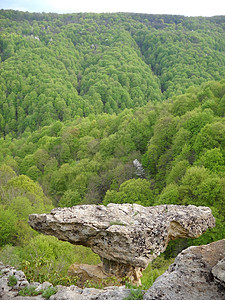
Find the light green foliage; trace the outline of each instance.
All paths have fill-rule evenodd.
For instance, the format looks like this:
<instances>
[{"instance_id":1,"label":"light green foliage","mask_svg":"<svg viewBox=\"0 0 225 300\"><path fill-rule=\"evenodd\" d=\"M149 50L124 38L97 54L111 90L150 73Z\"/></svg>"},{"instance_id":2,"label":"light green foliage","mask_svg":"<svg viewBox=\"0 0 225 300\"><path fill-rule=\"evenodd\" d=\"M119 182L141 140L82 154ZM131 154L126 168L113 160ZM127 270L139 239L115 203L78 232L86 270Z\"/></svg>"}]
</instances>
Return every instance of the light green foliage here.
<instances>
[{"instance_id":1,"label":"light green foliage","mask_svg":"<svg viewBox=\"0 0 225 300\"><path fill-rule=\"evenodd\" d=\"M21 296L36 296L42 293L40 292L42 291L35 291L36 287L34 286L28 286L24 288L19 291L18 295Z\"/></svg>"},{"instance_id":2,"label":"light green foliage","mask_svg":"<svg viewBox=\"0 0 225 300\"><path fill-rule=\"evenodd\" d=\"M36 183L28 177L25 175L21 175L19 176L14 178L8 181L7 185L4 188L7 193L8 202L10 203L13 198L18 196L22 196L22 198L25 194L26 196L30 201L32 206L40 212L44 210L44 207L45 197L41 188L38 183Z\"/></svg>"},{"instance_id":3,"label":"light green foliage","mask_svg":"<svg viewBox=\"0 0 225 300\"><path fill-rule=\"evenodd\" d=\"M17 223L18 219L16 213L8 209L7 209L2 205L0 205L0 247L8 243L14 242L12 241L16 238L17 228Z\"/></svg>"},{"instance_id":4,"label":"light green foliage","mask_svg":"<svg viewBox=\"0 0 225 300\"><path fill-rule=\"evenodd\" d=\"M146 153L145 156L144 164L148 169L152 178L157 173L160 168L157 164L160 164L160 156L164 155L165 153L167 156L167 150L169 149L174 133L175 135L176 129L177 119L175 118L171 115L167 115L164 117L160 117L157 121L154 128L154 134L152 138L150 139L148 148Z\"/></svg>"},{"instance_id":5,"label":"light green foliage","mask_svg":"<svg viewBox=\"0 0 225 300\"><path fill-rule=\"evenodd\" d=\"M180 192L183 203L185 204L190 203L188 204L204 205L215 206L216 207L221 204L225 195L221 194L222 190L221 180L218 176L211 175L209 171L203 167L193 167L188 169L185 175L182 180L182 184L180 188Z\"/></svg>"},{"instance_id":6,"label":"light green foliage","mask_svg":"<svg viewBox=\"0 0 225 300\"><path fill-rule=\"evenodd\" d=\"M213 115L211 110L206 110L202 111L198 109L193 110L189 111L181 118L182 126L183 128L191 132L192 136L195 136L207 123L211 123L213 119Z\"/></svg>"},{"instance_id":7,"label":"light green foliage","mask_svg":"<svg viewBox=\"0 0 225 300\"><path fill-rule=\"evenodd\" d=\"M160 204L179 204L181 203L179 195L179 187L175 184L168 184L163 190L158 198L156 199L155 204L159 205Z\"/></svg>"},{"instance_id":8,"label":"light green foliage","mask_svg":"<svg viewBox=\"0 0 225 300\"><path fill-rule=\"evenodd\" d=\"M205 167L206 168L207 168L213 172L217 173L218 172L223 172L225 171L224 166L225 168L224 161L224 160L222 152L219 148L215 148L213 149L208 150L196 161L196 165L200 165Z\"/></svg>"},{"instance_id":9,"label":"light green foliage","mask_svg":"<svg viewBox=\"0 0 225 300\"><path fill-rule=\"evenodd\" d=\"M41 171L36 167L38 166L32 166L26 171L26 175L30 178L35 181L36 180L39 178L40 178L41 174Z\"/></svg>"},{"instance_id":10,"label":"light green foliage","mask_svg":"<svg viewBox=\"0 0 225 300\"><path fill-rule=\"evenodd\" d=\"M135 203L147 206L151 206L154 202L154 198L153 193L151 189L151 183L145 179L132 179L127 181L122 184L121 185L118 192L114 191L115 190L107 191L103 204L106 205L109 203Z\"/></svg>"},{"instance_id":11,"label":"light green foliage","mask_svg":"<svg viewBox=\"0 0 225 300\"><path fill-rule=\"evenodd\" d=\"M150 288L156 279L158 277L164 273L166 271L170 264L172 264L174 260L173 258L166 260L163 255L161 255L151 262L148 266L143 272L143 276L141 280L142 282L142 289L146 289Z\"/></svg>"},{"instance_id":12,"label":"light green foliage","mask_svg":"<svg viewBox=\"0 0 225 300\"><path fill-rule=\"evenodd\" d=\"M12 199L10 205L9 204L9 209L15 212L20 220L27 220L28 215L32 213L33 211L32 202L31 204L30 200L26 197L19 196Z\"/></svg>"},{"instance_id":13,"label":"light green foliage","mask_svg":"<svg viewBox=\"0 0 225 300\"><path fill-rule=\"evenodd\" d=\"M93 253L90 249L84 247L74 246L68 243L59 241L55 238L50 236L39 235L27 242L27 245L22 248L20 252L21 260L21 267L24 272L29 280L42 282L46 281L50 281L54 285L60 284L67 285L76 284L76 278L72 278L68 277L67 272L70 265L75 262L96 264L100 262L99 257Z\"/></svg>"},{"instance_id":14,"label":"light green foliage","mask_svg":"<svg viewBox=\"0 0 225 300\"><path fill-rule=\"evenodd\" d=\"M199 106L200 103L199 102L195 94L186 94L185 95L181 95L176 97L173 103L171 110L174 116L181 116L185 114L187 112L194 109L194 108Z\"/></svg>"},{"instance_id":15,"label":"light green foliage","mask_svg":"<svg viewBox=\"0 0 225 300\"><path fill-rule=\"evenodd\" d=\"M6 165L2 165L0 168L0 186L4 186L9 180L17 176L16 175L16 174L10 166Z\"/></svg>"},{"instance_id":16,"label":"light green foliage","mask_svg":"<svg viewBox=\"0 0 225 300\"><path fill-rule=\"evenodd\" d=\"M54 287L50 287L46 289L45 289L42 294L43 297L47 299L48 299L53 295L57 293L57 289Z\"/></svg>"},{"instance_id":17,"label":"light green foliage","mask_svg":"<svg viewBox=\"0 0 225 300\"><path fill-rule=\"evenodd\" d=\"M80 196L79 192L71 190L67 190L62 197L59 202L59 206L62 207L72 207L72 206L80 204L82 200L81 195Z\"/></svg>"},{"instance_id":18,"label":"light green foliage","mask_svg":"<svg viewBox=\"0 0 225 300\"><path fill-rule=\"evenodd\" d=\"M222 121L222 119L219 123L216 119L215 122L211 124L207 124L207 125L203 127L197 136L193 147L194 149L198 154L206 150L204 149L220 148L223 150L225 146L225 125Z\"/></svg>"},{"instance_id":19,"label":"light green foliage","mask_svg":"<svg viewBox=\"0 0 225 300\"><path fill-rule=\"evenodd\" d=\"M40 186L25 175L16 176L16 174L9 168L4 167L5 172L4 177L3 184L0 189L0 204L1 208L0 215L0 229L1 233L0 242L1 246L2 246L8 243L17 244L21 245L26 243L30 239L33 234L33 232L27 222L29 214L39 211L40 213L48 210L52 207L50 202L44 195L42 190ZM11 176L13 174L12 178L8 180Z\"/></svg>"},{"instance_id":20,"label":"light green foliage","mask_svg":"<svg viewBox=\"0 0 225 300\"><path fill-rule=\"evenodd\" d=\"M190 165L188 161L186 160L183 160L176 162L172 168L167 176L167 184L173 183L177 183L181 180L187 169Z\"/></svg>"},{"instance_id":21,"label":"light green foliage","mask_svg":"<svg viewBox=\"0 0 225 300\"><path fill-rule=\"evenodd\" d=\"M28 286L20 290L18 294L20 296L34 296L41 295L45 298L48 299L57 292L57 289L54 287L48 287L47 289L43 290L35 291L36 287L32 286Z\"/></svg>"}]
</instances>

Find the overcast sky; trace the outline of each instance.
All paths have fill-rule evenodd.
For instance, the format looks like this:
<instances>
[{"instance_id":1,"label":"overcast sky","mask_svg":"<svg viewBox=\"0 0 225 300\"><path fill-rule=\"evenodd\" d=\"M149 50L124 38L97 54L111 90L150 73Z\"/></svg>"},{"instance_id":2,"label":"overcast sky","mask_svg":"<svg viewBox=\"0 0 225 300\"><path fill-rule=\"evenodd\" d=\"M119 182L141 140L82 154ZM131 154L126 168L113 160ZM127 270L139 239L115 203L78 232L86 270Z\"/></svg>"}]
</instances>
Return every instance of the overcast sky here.
<instances>
[{"instance_id":1,"label":"overcast sky","mask_svg":"<svg viewBox=\"0 0 225 300\"><path fill-rule=\"evenodd\" d=\"M111 1L103 0L52 0L0 0L0 8L6 9L10 9L33 12L55 12L60 13L93 12L130 12L156 14L175 14L189 16L204 16L225 15L225 0L184 0L142 0L115 0Z\"/></svg>"}]
</instances>

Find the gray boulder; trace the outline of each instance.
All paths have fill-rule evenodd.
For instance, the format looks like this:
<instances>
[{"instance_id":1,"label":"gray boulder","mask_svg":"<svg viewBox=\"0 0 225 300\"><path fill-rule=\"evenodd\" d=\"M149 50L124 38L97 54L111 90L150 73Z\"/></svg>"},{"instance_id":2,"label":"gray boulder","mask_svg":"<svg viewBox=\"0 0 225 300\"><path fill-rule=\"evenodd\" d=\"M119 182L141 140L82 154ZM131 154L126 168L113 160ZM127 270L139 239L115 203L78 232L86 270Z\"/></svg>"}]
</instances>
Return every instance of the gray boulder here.
<instances>
[{"instance_id":1,"label":"gray boulder","mask_svg":"<svg viewBox=\"0 0 225 300\"><path fill-rule=\"evenodd\" d=\"M164 274L157 278L153 285L145 294L143 300L179 300L183 299L202 300L225 300L224 273L225 243L225 240L221 240L204 246L190 247L180 253L175 260L175 261Z\"/></svg>"}]
</instances>

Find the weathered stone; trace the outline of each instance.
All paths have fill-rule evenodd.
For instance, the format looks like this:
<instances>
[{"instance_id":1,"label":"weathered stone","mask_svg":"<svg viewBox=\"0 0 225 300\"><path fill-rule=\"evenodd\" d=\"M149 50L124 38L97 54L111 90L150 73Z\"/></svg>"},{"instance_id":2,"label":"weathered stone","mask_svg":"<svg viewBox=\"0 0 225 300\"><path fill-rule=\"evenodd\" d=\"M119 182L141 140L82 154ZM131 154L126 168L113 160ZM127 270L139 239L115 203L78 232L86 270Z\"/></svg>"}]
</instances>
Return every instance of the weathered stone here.
<instances>
[{"instance_id":1,"label":"weathered stone","mask_svg":"<svg viewBox=\"0 0 225 300\"><path fill-rule=\"evenodd\" d=\"M121 276L128 274L134 278L133 282L140 283L140 276L142 269L147 267L148 263L161 253L164 252L169 241L178 238L192 237L193 238L199 237L207 228L215 226L215 221L210 209L206 207L168 205L164 205L152 207L145 207L135 204L110 204L106 207L101 205L84 205L65 208L54 208L50 214L34 214L29 216L29 224L36 230L45 234L53 235L61 240L69 242L73 244L80 244L89 247L100 256L103 262L104 273Z\"/></svg>"},{"instance_id":2,"label":"weathered stone","mask_svg":"<svg viewBox=\"0 0 225 300\"><path fill-rule=\"evenodd\" d=\"M43 283L38 285L35 290L39 292L39 291L44 290L50 287L54 287L53 286L51 283L47 282L43 282Z\"/></svg>"},{"instance_id":3,"label":"weathered stone","mask_svg":"<svg viewBox=\"0 0 225 300\"><path fill-rule=\"evenodd\" d=\"M69 287L61 286L57 286L58 292L50 297L50 300L81 300L82 289L79 288L73 285Z\"/></svg>"},{"instance_id":4,"label":"weathered stone","mask_svg":"<svg viewBox=\"0 0 225 300\"><path fill-rule=\"evenodd\" d=\"M20 270L18 271L14 268L10 266L5 266L1 261L0 264L0 299L5 300L14 299L17 295L19 290L20 290L28 285L29 285L29 283L26 278L25 274L21 271ZM9 279L12 275L15 277L17 282L14 286L10 286L9 283Z\"/></svg>"},{"instance_id":5,"label":"weathered stone","mask_svg":"<svg viewBox=\"0 0 225 300\"><path fill-rule=\"evenodd\" d=\"M94 265L82 264L75 264L71 265L68 271L68 275L74 277L76 276L78 278L77 283L76 281L77 286L83 287L84 285L87 281L91 281L94 284L98 284L100 283L108 277L103 271L103 264Z\"/></svg>"},{"instance_id":6,"label":"weathered stone","mask_svg":"<svg viewBox=\"0 0 225 300\"><path fill-rule=\"evenodd\" d=\"M142 284L139 279L142 275L142 268L135 267L130 265L125 265L112 261L107 260L106 264L101 263L97 265L79 264L75 264L71 265L68 271L68 275L72 277L77 277L77 281L76 283L78 287L83 287L87 281L93 284L99 284L105 286L110 286L114 283L122 285L128 280L138 285Z\"/></svg>"},{"instance_id":7,"label":"weathered stone","mask_svg":"<svg viewBox=\"0 0 225 300\"><path fill-rule=\"evenodd\" d=\"M50 300L109 300L107 299L114 300L121 300L127 297L129 297L130 293L130 290L124 287L125 286L119 287L107 287L103 289L87 288L83 289L83 290L78 288L74 286L69 286L71 287L61 287L58 292L50 297Z\"/></svg>"},{"instance_id":8,"label":"weathered stone","mask_svg":"<svg viewBox=\"0 0 225 300\"><path fill-rule=\"evenodd\" d=\"M212 269L212 272L216 280L219 281L220 284L224 285L225 288L225 258L224 258L218 262Z\"/></svg>"},{"instance_id":9,"label":"weathered stone","mask_svg":"<svg viewBox=\"0 0 225 300\"><path fill-rule=\"evenodd\" d=\"M179 254L175 260L174 264L172 264L166 272L158 278L156 280L152 286L145 294L143 300L150 300L157 299L164 300L178 300L182 299L203 300L225 300L225 286L218 279L213 276L213 268L218 265L225 256L225 240L221 240L204 246L190 247ZM218 274L214 269L216 277ZM224 275L224 271L219 273Z\"/></svg>"},{"instance_id":10,"label":"weathered stone","mask_svg":"<svg viewBox=\"0 0 225 300\"><path fill-rule=\"evenodd\" d=\"M101 290L96 289L86 288L83 290L82 297L81 299L84 300L88 299L93 300L109 300L107 299L116 300L120 300L124 299L130 295L130 290L126 288L123 286L119 287L107 287Z\"/></svg>"},{"instance_id":11,"label":"weathered stone","mask_svg":"<svg viewBox=\"0 0 225 300\"><path fill-rule=\"evenodd\" d=\"M142 165L138 160L139 159L135 159L133 162L133 166L136 168L136 172L135 172L138 177L144 178L145 176L145 174L144 169Z\"/></svg>"},{"instance_id":12,"label":"weathered stone","mask_svg":"<svg viewBox=\"0 0 225 300\"><path fill-rule=\"evenodd\" d=\"M15 300L42 300L47 299L41 296L42 295L38 295L36 296L19 296L12 298ZM10 299L12 299L11 297Z\"/></svg>"}]
</instances>

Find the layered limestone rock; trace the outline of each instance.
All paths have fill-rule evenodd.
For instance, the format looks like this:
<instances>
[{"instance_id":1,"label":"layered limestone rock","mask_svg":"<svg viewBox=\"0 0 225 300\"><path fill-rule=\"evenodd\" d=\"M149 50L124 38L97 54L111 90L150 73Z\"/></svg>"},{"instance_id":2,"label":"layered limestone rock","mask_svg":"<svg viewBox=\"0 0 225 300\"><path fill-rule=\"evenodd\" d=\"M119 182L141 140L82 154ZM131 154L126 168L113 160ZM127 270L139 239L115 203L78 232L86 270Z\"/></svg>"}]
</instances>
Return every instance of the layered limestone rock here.
<instances>
[{"instance_id":1,"label":"layered limestone rock","mask_svg":"<svg viewBox=\"0 0 225 300\"><path fill-rule=\"evenodd\" d=\"M153 285L145 294L143 298L145 300L159 299L164 300L178 300L182 299L203 300L225 300L225 239L203 246L190 247L180 253L175 260L175 261L164 274L157 278Z\"/></svg>"},{"instance_id":2,"label":"layered limestone rock","mask_svg":"<svg viewBox=\"0 0 225 300\"><path fill-rule=\"evenodd\" d=\"M215 227L215 221L210 209L207 207L168 205L163 205L152 207L145 207L135 204L109 204L108 206L96 205L84 205L65 208L57 208L52 210L50 214L34 214L29 216L29 223L32 228L42 233L56 236L59 240L67 241L73 244L83 245L89 247L102 258L103 266L103 272L109 276L114 275L121 278L126 276L130 277L131 281L136 284L140 283L141 272L155 257L164 252L169 241L178 238L197 238L210 227Z\"/></svg>"}]
</instances>

